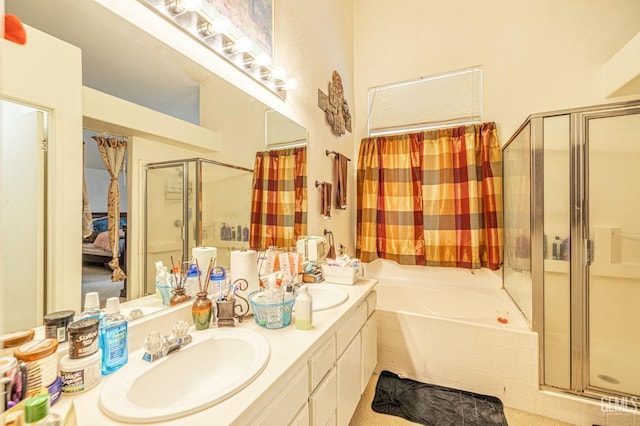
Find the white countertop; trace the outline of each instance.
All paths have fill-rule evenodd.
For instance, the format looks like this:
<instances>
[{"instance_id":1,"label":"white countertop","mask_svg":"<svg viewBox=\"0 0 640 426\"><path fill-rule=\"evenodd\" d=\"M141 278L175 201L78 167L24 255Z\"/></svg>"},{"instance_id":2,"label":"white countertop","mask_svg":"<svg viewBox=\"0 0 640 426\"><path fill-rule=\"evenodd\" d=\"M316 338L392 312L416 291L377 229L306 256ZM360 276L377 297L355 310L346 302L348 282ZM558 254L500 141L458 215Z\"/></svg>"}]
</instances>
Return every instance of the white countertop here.
<instances>
[{"instance_id":1,"label":"white countertop","mask_svg":"<svg viewBox=\"0 0 640 426\"><path fill-rule=\"evenodd\" d=\"M211 424L214 418L217 425L238 424L245 424L259 414L271 392L280 392L280 388L298 372L298 368L305 365L308 358L326 338L335 332L366 298L375 285L377 280L361 279L356 284L339 286L349 292L349 299L344 303L334 308L313 313L313 328L309 330L299 330L294 327L295 313L289 326L273 330L260 327L250 318L241 323L236 322L236 326L257 331L269 340L271 353L267 366L261 374L252 382L233 396L213 406L196 413L159 424L184 425ZM112 376L104 377L99 385L89 391L73 396L63 394L52 410L64 418L73 401L78 426L113 425L127 424L110 419L100 410L98 401L104 382L117 375L117 371ZM155 315L175 315L180 310L169 310ZM139 349L129 356L141 356L143 352ZM182 313L186 310L190 313L190 303L186 303ZM199 366L184 365L184 368L194 368ZM169 330L157 329L168 334ZM131 328L135 328L135 323L131 323ZM167 377L169 385L172 377ZM321 283L309 285L325 285Z\"/></svg>"}]
</instances>

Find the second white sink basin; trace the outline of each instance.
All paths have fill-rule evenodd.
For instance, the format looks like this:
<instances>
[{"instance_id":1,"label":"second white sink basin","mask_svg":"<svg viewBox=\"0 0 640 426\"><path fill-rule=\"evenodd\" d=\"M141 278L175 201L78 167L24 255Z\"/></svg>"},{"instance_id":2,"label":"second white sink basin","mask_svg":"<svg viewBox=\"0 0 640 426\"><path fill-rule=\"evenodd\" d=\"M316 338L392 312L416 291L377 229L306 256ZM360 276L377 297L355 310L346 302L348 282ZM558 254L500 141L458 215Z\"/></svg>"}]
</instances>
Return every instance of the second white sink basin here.
<instances>
[{"instance_id":1,"label":"second white sink basin","mask_svg":"<svg viewBox=\"0 0 640 426\"><path fill-rule=\"evenodd\" d=\"M343 288L338 285L332 284L311 284L307 286L308 291L312 298L312 303L313 311L320 311L333 308L342 304L348 299L348 292Z\"/></svg>"},{"instance_id":2,"label":"second white sink basin","mask_svg":"<svg viewBox=\"0 0 640 426\"><path fill-rule=\"evenodd\" d=\"M141 360L143 350L131 353L128 364L108 378L101 391L100 398L100 407L109 416L120 421L138 423L149 423L169 420L204 409L232 396L254 380L264 369L269 359L270 353L269 344L265 337L255 331L235 328L217 329L192 332L193 342L178 351L152 363Z\"/></svg>"}]
</instances>

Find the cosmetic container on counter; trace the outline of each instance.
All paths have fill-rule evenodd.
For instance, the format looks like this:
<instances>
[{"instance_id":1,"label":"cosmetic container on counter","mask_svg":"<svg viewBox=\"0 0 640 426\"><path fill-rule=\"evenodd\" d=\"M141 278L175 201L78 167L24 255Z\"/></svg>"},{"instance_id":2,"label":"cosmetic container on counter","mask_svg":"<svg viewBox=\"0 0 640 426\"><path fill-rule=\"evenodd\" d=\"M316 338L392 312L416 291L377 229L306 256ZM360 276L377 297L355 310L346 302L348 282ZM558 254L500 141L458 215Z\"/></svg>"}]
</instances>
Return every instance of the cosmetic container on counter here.
<instances>
[{"instance_id":1,"label":"cosmetic container on counter","mask_svg":"<svg viewBox=\"0 0 640 426\"><path fill-rule=\"evenodd\" d=\"M45 337L50 338L56 338L60 344L68 340L67 327L74 319L75 311L71 310L66 310L50 313L43 317L43 321L45 330Z\"/></svg>"},{"instance_id":2,"label":"cosmetic container on counter","mask_svg":"<svg viewBox=\"0 0 640 426\"><path fill-rule=\"evenodd\" d=\"M50 413L50 406L51 406L49 394L40 394L30 398L25 402L24 415L25 425L32 426L58 426L62 425L62 421L58 415L54 413Z\"/></svg>"},{"instance_id":3,"label":"cosmetic container on counter","mask_svg":"<svg viewBox=\"0 0 640 426\"><path fill-rule=\"evenodd\" d=\"M44 338L46 339L34 340L21 346L14 351L14 357L19 361L26 363L26 387L27 395L37 392L43 387L49 386L56 380L57 376L58 358L56 352L58 348L58 340L54 338Z\"/></svg>"},{"instance_id":4,"label":"cosmetic container on counter","mask_svg":"<svg viewBox=\"0 0 640 426\"><path fill-rule=\"evenodd\" d=\"M27 329L25 330L20 330L4 334L0 336L0 357L8 356L12 356L15 349L16 349L20 346L33 340L35 333L35 329Z\"/></svg>"}]
</instances>

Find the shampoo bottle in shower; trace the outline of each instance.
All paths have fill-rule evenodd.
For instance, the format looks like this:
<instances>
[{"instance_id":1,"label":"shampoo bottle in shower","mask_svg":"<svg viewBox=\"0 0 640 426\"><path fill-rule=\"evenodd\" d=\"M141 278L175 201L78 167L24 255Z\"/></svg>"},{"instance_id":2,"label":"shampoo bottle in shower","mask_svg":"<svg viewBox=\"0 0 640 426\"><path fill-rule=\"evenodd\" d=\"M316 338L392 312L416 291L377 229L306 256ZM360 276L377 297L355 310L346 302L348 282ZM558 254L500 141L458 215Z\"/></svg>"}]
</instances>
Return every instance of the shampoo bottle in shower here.
<instances>
[{"instance_id":1,"label":"shampoo bottle in shower","mask_svg":"<svg viewBox=\"0 0 640 426\"><path fill-rule=\"evenodd\" d=\"M561 260L562 258L562 243L559 237L560 236L556 236L553 242L552 251L552 256L553 260Z\"/></svg>"},{"instance_id":2,"label":"shampoo bottle in shower","mask_svg":"<svg viewBox=\"0 0 640 426\"><path fill-rule=\"evenodd\" d=\"M106 308L105 324L100 327L99 339L100 347L102 354L102 375L104 376L113 373L127 363L128 359L128 325L126 319L120 314L119 297L112 297L107 299Z\"/></svg>"}]
</instances>

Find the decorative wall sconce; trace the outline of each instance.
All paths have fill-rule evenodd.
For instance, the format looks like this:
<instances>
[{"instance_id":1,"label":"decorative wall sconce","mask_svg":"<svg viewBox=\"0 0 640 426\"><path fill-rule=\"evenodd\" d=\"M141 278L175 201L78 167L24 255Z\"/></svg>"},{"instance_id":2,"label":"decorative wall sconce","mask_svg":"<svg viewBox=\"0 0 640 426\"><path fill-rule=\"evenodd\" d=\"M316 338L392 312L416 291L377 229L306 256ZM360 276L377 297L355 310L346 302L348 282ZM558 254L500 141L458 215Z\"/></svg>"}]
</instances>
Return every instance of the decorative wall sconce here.
<instances>
[{"instance_id":1,"label":"decorative wall sconce","mask_svg":"<svg viewBox=\"0 0 640 426\"><path fill-rule=\"evenodd\" d=\"M318 89L318 106L325 112L328 124L331 126L333 133L339 136L345 135L345 130L352 132L351 116L348 104L344 96L344 91L341 78L338 72L334 70L332 75L332 79L328 86L328 95Z\"/></svg>"},{"instance_id":2,"label":"decorative wall sconce","mask_svg":"<svg viewBox=\"0 0 640 426\"><path fill-rule=\"evenodd\" d=\"M233 25L229 18L219 13L212 5L213 0L139 0L144 5L174 24L259 83L284 100L287 91L295 89L299 83L294 77L287 77L281 68L273 68L271 54L261 50L247 35L243 34L243 29ZM272 34L267 34L270 42Z\"/></svg>"}]
</instances>

